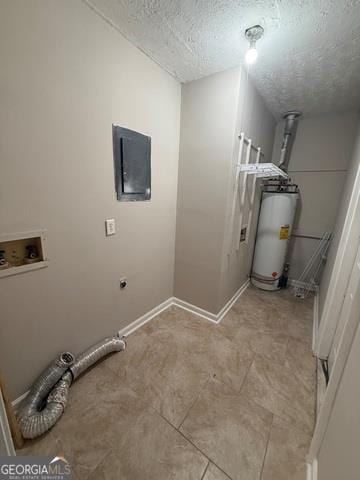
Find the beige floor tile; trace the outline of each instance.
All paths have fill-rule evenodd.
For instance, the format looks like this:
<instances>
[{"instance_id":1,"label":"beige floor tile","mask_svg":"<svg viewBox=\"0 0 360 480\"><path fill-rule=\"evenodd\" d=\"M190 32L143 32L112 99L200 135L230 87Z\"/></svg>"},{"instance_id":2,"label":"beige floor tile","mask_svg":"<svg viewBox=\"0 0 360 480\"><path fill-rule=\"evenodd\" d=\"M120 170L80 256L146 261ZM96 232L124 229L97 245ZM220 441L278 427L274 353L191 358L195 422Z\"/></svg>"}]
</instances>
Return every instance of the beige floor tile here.
<instances>
[{"instance_id":1,"label":"beige floor tile","mask_svg":"<svg viewBox=\"0 0 360 480\"><path fill-rule=\"evenodd\" d=\"M299 299L294 296L291 289L272 292L263 291L250 287L240 298L228 315L241 314L241 322L262 332L277 332L291 336L307 344L311 344L313 324L313 298Z\"/></svg>"},{"instance_id":2,"label":"beige floor tile","mask_svg":"<svg viewBox=\"0 0 360 480\"><path fill-rule=\"evenodd\" d=\"M233 307L223 319L224 324L241 324L250 328L256 329L262 333L286 333L287 323L287 318L283 312L270 305L267 305L254 300L254 305L252 301L249 306L238 308Z\"/></svg>"},{"instance_id":3,"label":"beige floor tile","mask_svg":"<svg viewBox=\"0 0 360 480\"><path fill-rule=\"evenodd\" d=\"M117 443L113 445L111 453L107 456L90 476L88 480L170 480L200 480L205 470L208 460L188 441L154 411L149 411L133 419L131 427L123 431Z\"/></svg>"},{"instance_id":4,"label":"beige floor tile","mask_svg":"<svg viewBox=\"0 0 360 480\"><path fill-rule=\"evenodd\" d=\"M261 480L306 480L306 458L311 440L310 436L294 428L286 422L275 416L271 432L266 455Z\"/></svg>"},{"instance_id":5,"label":"beige floor tile","mask_svg":"<svg viewBox=\"0 0 360 480\"><path fill-rule=\"evenodd\" d=\"M220 470L217 466L210 462L207 469L205 474L202 480L232 480L225 473Z\"/></svg>"},{"instance_id":6,"label":"beige floor tile","mask_svg":"<svg viewBox=\"0 0 360 480\"><path fill-rule=\"evenodd\" d=\"M71 388L67 410L56 426L40 439L27 443L19 454L64 455L73 466L74 479L103 479L159 480L163 479L226 480L228 475L233 480L259 480L273 415L277 415L274 420L263 472L263 480L300 480L303 473L303 448L313 427L315 398L315 363L311 353L312 317L312 299L295 299L289 291L267 293L250 287L240 298L220 324L216 325L177 307L165 311L127 339L128 347L124 352L113 354L80 377ZM177 427L181 425L181 435L168 422Z\"/></svg>"},{"instance_id":7,"label":"beige floor tile","mask_svg":"<svg viewBox=\"0 0 360 480\"><path fill-rule=\"evenodd\" d=\"M314 297L311 293L311 295L303 299L301 298L294 298L294 313L301 316L306 317L311 320L312 320L314 311Z\"/></svg>"},{"instance_id":8,"label":"beige floor tile","mask_svg":"<svg viewBox=\"0 0 360 480\"><path fill-rule=\"evenodd\" d=\"M269 312L275 313L276 309L273 305L269 303L264 299L256 293L247 292L240 296L233 306L231 310L232 311L242 316L258 317L262 318L268 316Z\"/></svg>"},{"instance_id":9,"label":"beige floor tile","mask_svg":"<svg viewBox=\"0 0 360 480\"><path fill-rule=\"evenodd\" d=\"M115 374L101 364L89 370L75 382L71 387L66 411L56 425L42 437L28 442L24 451L26 455L63 455L70 463L75 477L84 478L94 469L107 454L109 449L108 439L113 437L114 433L111 427L113 423L123 423L131 412L144 410L145 406L135 395L131 390L122 386ZM112 416L116 413L115 421Z\"/></svg>"},{"instance_id":10,"label":"beige floor tile","mask_svg":"<svg viewBox=\"0 0 360 480\"><path fill-rule=\"evenodd\" d=\"M100 364L85 375L74 384L70 391L69 405L62 418L54 427L51 433L61 442L65 451L65 457L69 460L76 475L80 478L84 479L93 471L109 452L112 446L121 440L123 432L133 428L137 418L150 409L128 386L119 382L117 376L103 365Z\"/></svg>"},{"instance_id":11,"label":"beige floor tile","mask_svg":"<svg viewBox=\"0 0 360 480\"><path fill-rule=\"evenodd\" d=\"M206 369L211 377L215 377L223 383L228 385L235 390L239 391L251 364L254 355L252 350L246 344L238 345L225 337L216 333L215 327L212 334L199 340L187 353L193 358L197 365L201 365L204 370Z\"/></svg>"},{"instance_id":12,"label":"beige floor tile","mask_svg":"<svg viewBox=\"0 0 360 480\"><path fill-rule=\"evenodd\" d=\"M189 409L194 402L209 378L209 373L193 362L184 358L185 353L180 349L174 348L160 359L156 358L154 362L150 360L140 369L136 372L130 382L131 388L142 398L152 406L175 427L179 426Z\"/></svg>"},{"instance_id":13,"label":"beige floor tile","mask_svg":"<svg viewBox=\"0 0 360 480\"><path fill-rule=\"evenodd\" d=\"M138 395L153 406L156 410L176 427L180 425L187 412L198 396L209 377L215 377L239 391L253 358L253 352L244 346L238 347L222 335L216 333L215 326L192 314L176 308L170 311L167 315L163 314L154 321L155 325L148 325L144 328L145 334L138 340L142 345L142 350L137 346L136 351L128 355L126 349L122 356L111 358L106 362L107 366L119 374ZM133 347L129 340L129 351Z\"/></svg>"},{"instance_id":14,"label":"beige floor tile","mask_svg":"<svg viewBox=\"0 0 360 480\"><path fill-rule=\"evenodd\" d=\"M179 425L209 378L209 369L204 369L196 361L194 357L186 355L191 344L182 342L179 335L177 338L168 321L158 331L146 334L141 339L142 350L136 346L136 352L132 352L123 363L120 357L117 362L111 359L106 363L108 367L117 372L122 379L145 401L151 405L163 416L175 426ZM129 351L133 348L129 340Z\"/></svg>"},{"instance_id":15,"label":"beige floor tile","mask_svg":"<svg viewBox=\"0 0 360 480\"><path fill-rule=\"evenodd\" d=\"M285 360L285 365L293 371L296 376L314 390L316 387L316 359L313 355L310 345L305 344L304 342L294 338L290 338L287 345Z\"/></svg>"},{"instance_id":16,"label":"beige floor tile","mask_svg":"<svg viewBox=\"0 0 360 480\"><path fill-rule=\"evenodd\" d=\"M213 329L214 323L176 306L173 306L160 314L150 322L145 325L142 330L149 334L157 334L165 331L172 335L176 336L180 333L185 336L191 334L195 336L200 334L207 333L209 334Z\"/></svg>"},{"instance_id":17,"label":"beige floor tile","mask_svg":"<svg viewBox=\"0 0 360 480\"><path fill-rule=\"evenodd\" d=\"M295 303L295 297L290 289L285 290L271 291L266 291L258 289L251 286L246 290L245 295L249 298L251 298L258 302L261 301L264 306L268 308L272 307L283 312L289 313L294 311Z\"/></svg>"},{"instance_id":18,"label":"beige floor tile","mask_svg":"<svg viewBox=\"0 0 360 480\"><path fill-rule=\"evenodd\" d=\"M294 338L297 340L301 341L310 347L312 342L313 326L313 321L305 316L303 316L296 314L292 314L294 315L288 317L286 328L286 332L289 336Z\"/></svg>"},{"instance_id":19,"label":"beige floor tile","mask_svg":"<svg viewBox=\"0 0 360 480\"><path fill-rule=\"evenodd\" d=\"M194 444L217 465L233 479L259 480L259 479L272 419L272 414L255 404L251 403L225 385L215 381L210 381L189 413L180 430Z\"/></svg>"},{"instance_id":20,"label":"beige floor tile","mask_svg":"<svg viewBox=\"0 0 360 480\"><path fill-rule=\"evenodd\" d=\"M278 364L265 361L257 356L252 364L241 391L248 398L306 432L311 435L314 425L314 419L315 407L313 386L299 380L297 376L293 373L292 369Z\"/></svg>"},{"instance_id":21,"label":"beige floor tile","mask_svg":"<svg viewBox=\"0 0 360 480\"><path fill-rule=\"evenodd\" d=\"M274 361L283 364L285 360L286 349L289 337L285 334L278 331L259 331L259 329L248 324L240 323L235 322L237 317L233 316L231 322L225 320L215 327L217 331L237 345L240 349L243 348L252 351L253 355L256 354L271 361Z\"/></svg>"},{"instance_id":22,"label":"beige floor tile","mask_svg":"<svg viewBox=\"0 0 360 480\"><path fill-rule=\"evenodd\" d=\"M47 456L65 456L65 451L63 451L63 447L57 437L50 431L38 438L31 440L26 440L23 448L17 450L17 455L20 456L36 455Z\"/></svg>"},{"instance_id":23,"label":"beige floor tile","mask_svg":"<svg viewBox=\"0 0 360 480\"><path fill-rule=\"evenodd\" d=\"M106 363L102 361L86 371L86 372L73 382L71 386L68 400L67 409L68 413L72 412L77 413L83 410L85 405L100 404L104 402L117 402L122 393L122 384L114 373L106 367ZM112 354L119 359L123 356L123 351Z\"/></svg>"},{"instance_id":24,"label":"beige floor tile","mask_svg":"<svg viewBox=\"0 0 360 480\"><path fill-rule=\"evenodd\" d=\"M21 449L17 450L17 456L45 456L49 457L62 456L70 463L72 480L82 480L83 477L78 476L78 470L75 469L73 464L72 457L69 453L69 449L62 444L61 440L56 437L51 430L45 434L35 439L26 441L24 447Z\"/></svg>"},{"instance_id":25,"label":"beige floor tile","mask_svg":"<svg viewBox=\"0 0 360 480\"><path fill-rule=\"evenodd\" d=\"M272 332L262 333L253 328L243 327L245 328L240 328L235 338L235 340L239 346L246 340L250 343L252 351L259 356L269 361L273 361L281 364L284 362L288 340L287 335L277 332Z\"/></svg>"},{"instance_id":26,"label":"beige floor tile","mask_svg":"<svg viewBox=\"0 0 360 480\"><path fill-rule=\"evenodd\" d=\"M146 358L152 346L150 339L143 327L126 338L126 349L118 354L116 353L111 355L101 362L105 365L117 375L122 382L127 382L128 379L131 378L134 372L143 362Z\"/></svg>"}]
</instances>

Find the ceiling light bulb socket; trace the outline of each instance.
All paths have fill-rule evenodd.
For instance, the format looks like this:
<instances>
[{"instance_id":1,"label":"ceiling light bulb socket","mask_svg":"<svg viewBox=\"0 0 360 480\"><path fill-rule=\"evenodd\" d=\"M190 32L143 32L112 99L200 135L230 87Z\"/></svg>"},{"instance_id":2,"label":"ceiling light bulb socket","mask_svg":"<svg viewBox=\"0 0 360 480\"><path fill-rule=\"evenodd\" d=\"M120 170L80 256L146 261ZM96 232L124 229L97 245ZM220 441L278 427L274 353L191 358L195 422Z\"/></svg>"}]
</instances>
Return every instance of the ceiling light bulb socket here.
<instances>
[{"instance_id":1,"label":"ceiling light bulb socket","mask_svg":"<svg viewBox=\"0 0 360 480\"><path fill-rule=\"evenodd\" d=\"M303 113L297 110L290 110L292 111L287 111L287 112L283 114L283 119L286 119L290 117L297 118L301 117Z\"/></svg>"},{"instance_id":2,"label":"ceiling light bulb socket","mask_svg":"<svg viewBox=\"0 0 360 480\"><path fill-rule=\"evenodd\" d=\"M251 27L250 27L245 30L245 36L246 38L250 43L252 45L262 37L264 33L264 28L260 25L255 25Z\"/></svg>"}]
</instances>

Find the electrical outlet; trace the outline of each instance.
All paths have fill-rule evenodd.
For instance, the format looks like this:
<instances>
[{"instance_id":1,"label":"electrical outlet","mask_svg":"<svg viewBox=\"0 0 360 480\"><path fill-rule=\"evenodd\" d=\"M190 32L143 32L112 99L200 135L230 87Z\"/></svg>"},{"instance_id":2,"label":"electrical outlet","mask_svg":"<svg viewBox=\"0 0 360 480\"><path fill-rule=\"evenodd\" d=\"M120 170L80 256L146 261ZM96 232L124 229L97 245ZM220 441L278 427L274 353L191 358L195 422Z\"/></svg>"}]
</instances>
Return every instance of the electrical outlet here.
<instances>
[{"instance_id":1,"label":"electrical outlet","mask_svg":"<svg viewBox=\"0 0 360 480\"><path fill-rule=\"evenodd\" d=\"M115 220L116 219L106 219L105 223L106 231L106 235L109 236L113 235L116 233Z\"/></svg>"}]
</instances>

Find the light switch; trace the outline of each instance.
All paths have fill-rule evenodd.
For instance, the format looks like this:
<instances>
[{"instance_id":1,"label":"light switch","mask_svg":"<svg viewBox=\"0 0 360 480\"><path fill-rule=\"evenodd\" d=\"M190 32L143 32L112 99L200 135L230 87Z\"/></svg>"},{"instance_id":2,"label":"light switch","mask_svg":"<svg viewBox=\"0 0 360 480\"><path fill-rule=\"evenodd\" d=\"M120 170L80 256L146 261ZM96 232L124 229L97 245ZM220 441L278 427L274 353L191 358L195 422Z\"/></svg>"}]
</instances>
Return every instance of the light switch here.
<instances>
[{"instance_id":1,"label":"light switch","mask_svg":"<svg viewBox=\"0 0 360 480\"><path fill-rule=\"evenodd\" d=\"M105 223L106 229L106 235L109 236L114 235L116 232L115 223L115 219L106 219Z\"/></svg>"}]
</instances>

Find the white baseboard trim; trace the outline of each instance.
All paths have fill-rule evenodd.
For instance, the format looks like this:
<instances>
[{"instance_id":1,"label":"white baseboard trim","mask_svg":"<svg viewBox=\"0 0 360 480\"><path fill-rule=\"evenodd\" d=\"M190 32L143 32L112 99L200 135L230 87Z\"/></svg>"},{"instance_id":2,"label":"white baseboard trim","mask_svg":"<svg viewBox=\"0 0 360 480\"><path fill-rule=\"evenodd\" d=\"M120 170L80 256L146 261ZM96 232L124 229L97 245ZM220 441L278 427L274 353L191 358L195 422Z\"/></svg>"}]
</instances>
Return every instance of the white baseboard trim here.
<instances>
[{"instance_id":1,"label":"white baseboard trim","mask_svg":"<svg viewBox=\"0 0 360 480\"><path fill-rule=\"evenodd\" d=\"M314 459L312 463L307 463L307 475L306 480L317 480L318 474L318 464L317 459Z\"/></svg>"},{"instance_id":2,"label":"white baseboard trim","mask_svg":"<svg viewBox=\"0 0 360 480\"><path fill-rule=\"evenodd\" d=\"M217 315L207 311L201 308L191 304L175 297L173 299L173 305L174 305L182 309L190 312L196 315L216 324L217 323Z\"/></svg>"},{"instance_id":3,"label":"white baseboard trim","mask_svg":"<svg viewBox=\"0 0 360 480\"><path fill-rule=\"evenodd\" d=\"M127 336L135 332L139 328L148 322L157 315L171 306L176 306L192 313L214 323L219 323L250 284L249 278L236 292L233 296L217 314L212 313L185 301L175 297L171 297L124 328L119 331L119 335L123 336Z\"/></svg>"},{"instance_id":4,"label":"white baseboard trim","mask_svg":"<svg viewBox=\"0 0 360 480\"><path fill-rule=\"evenodd\" d=\"M121 336L127 336L131 334L144 325L152 319L163 311L170 307L173 303L173 297L171 297L166 300L128 325L120 330L118 333Z\"/></svg>"},{"instance_id":5,"label":"white baseboard trim","mask_svg":"<svg viewBox=\"0 0 360 480\"><path fill-rule=\"evenodd\" d=\"M234 304L250 284L249 278L236 292L233 296L217 314L212 313L198 307L175 297L173 304L207 320L217 324L221 322L221 321Z\"/></svg>"},{"instance_id":6,"label":"white baseboard trim","mask_svg":"<svg viewBox=\"0 0 360 480\"><path fill-rule=\"evenodd\" d=\"M1 455L14 456L16 455L10 428L7 417L5 405L3 397L3 394L0 389L0 425L1 451ZM18 475L14 475L15 478ZM12 475L9 476L12 477Z\"/></svg>"},{"instance_id":7,"label":"white baseboard trim","mask_svg":"<svg viewBox=\"0 0 360 480\"><path fill-rule=\"evenodd\" d=\"M174 305L175 306L179 307L216 324L220 323L223 318L250 284L250 280L247 280L237 291L233 296L219 312L218 314L214 314L175 297L171 297L166 300L154 308L125 327L118 331L118 335L127 337L165 310ZM14 407L15 407L28 395L29 390L11 402Z\"/></svg>"},{"instance_id":8,"label":"white baseboard trim","mask_svg":"<svg viewBox=\"0 0 360 480\"><path fill-rule=\"evenodd\" d=\"M217 316L218 317L217 322L218 323L222 322L221 321L241 295L243 294L250 284L250 279L248 279L235 293L233 296L220 311Z\"/></svg>"},{"instance_id":9,"label":"white baseboard trim","mask_svg":"<svg viewBox=\"0 0 360 480\"><path fill-rule=\"evenodd\" d=\"M318 288L315 293L314 299L313 316L313 325L312 346L312 350L315 356L316 347L317 343L318 330L319 324L319 295Z\"/></svg>"},{"instance_id":10,"label":"white baseboard trim","mask_svg":"<svg viewBox=\"0 0 360 480\"><path fill-rule=\"evenodd\" d=\"M27 391L21 395L11 402L12 406L15 407L20 404L21 401L29 394L30 390ZM16 411L16 408L15 409Z\"/></svg>"}]
</instances>

